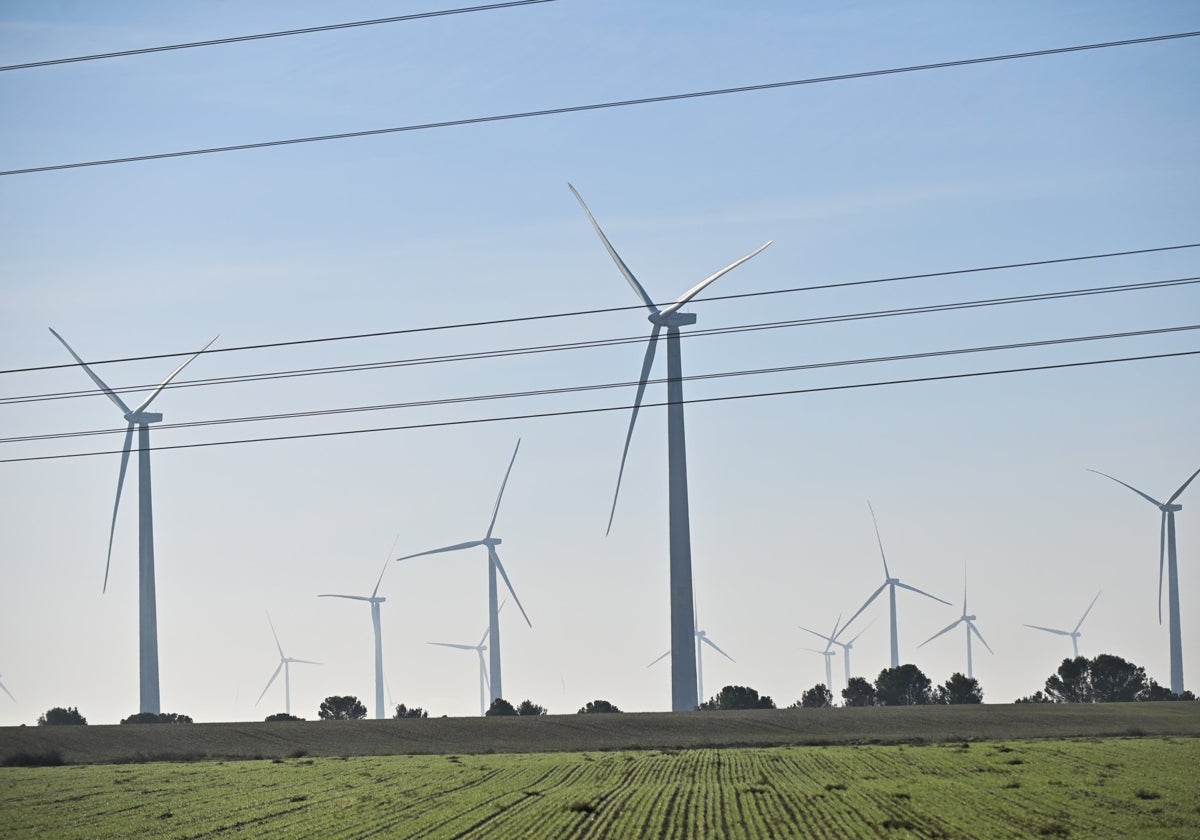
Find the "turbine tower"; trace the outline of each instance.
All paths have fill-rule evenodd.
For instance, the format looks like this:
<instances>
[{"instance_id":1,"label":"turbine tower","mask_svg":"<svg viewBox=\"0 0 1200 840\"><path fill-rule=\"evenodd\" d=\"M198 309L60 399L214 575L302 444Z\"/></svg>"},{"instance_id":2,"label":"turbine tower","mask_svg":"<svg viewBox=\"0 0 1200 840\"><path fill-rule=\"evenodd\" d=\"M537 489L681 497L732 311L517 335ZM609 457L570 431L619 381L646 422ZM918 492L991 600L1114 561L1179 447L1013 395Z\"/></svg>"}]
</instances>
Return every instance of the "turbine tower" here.
<instances>
[{"instance_id":1,"label":"turbine tower","mask_svg":"<svg viewBox=\"0 0 1200 840\"><path fill-rule=\"evenodd\" d=\"M484 538L429 550L397 558L397 561L428 555L449 552L486 545L489 559L488 569L489 629L490 657L489 682L491 700L502 697L498 592L496 574L499 573L530 628L532 625L513 588L496 550L502 539L493 536L496 520L507 481L520 446L519 438L496 500L491 519Z\"/></svg>"},{"instance_id":2,"label":"turbine tower","mask_svg":"<svg viewBox=\"0 0 1200 840\"><path fill-rule=\"evenodd\" d=\"M847 627L881 594L885 588L889 588L890 612L890 654L891 668L899 668L896 598L896 591L897 587L914 592L949 606L949 602L900 581L900 579L891 577L874 513L873 508L868 500L868 505L870 510L885 571L885 580L843 627Z\"/></svg>"},{"instance_id":3,"label":"turbine tower","mask_svg":"<svg viewBox=\"0 0 1200 840\"><path fill-rule=\"evenodd\" d=\"M1107 474L1094 470L1089 470L1124 486L1154 505L1161 511L1159 589L1158 608L1160 625L1162 621L1162 587L1164 552L1166 557L1168 584L1170 665L1171 691L1177 694L1184 692L1184 685L1176 543L1175 514L1183 508L1175 502L1200 472L1198 468L1163 504L1134 487Z\"/></svg>"},{"instance_id":4,"label":"turbine tower","mask_svg":"<svg viewBox=\"0 0 1200 840\"><path fill-rule=\"evenodd\" d=\"M4 685L1 681L0 684L0 688L14 703L17 702L14 697Z\"/></svg>"},{"instance_id":5,"label":"turbine tower","mask_svg":"<svg viewBox=\"0 0 1200 840\"><path fill-rule=\"evenodd\" d=\"M1081 634L1079 629L1102 592L1098 591L1085 611L1073 629L1069 631L1034 625L1023 625L1030 628L1041 630L1053 634L1067 636L1071 638L1073 648L1073 652L1075 659L1079 657L1078 639Z\"/></svg>"},{"instance_id":6,"label":"turbine tower","mask_svg":"<svg viewBox=\"0 0 1200 840\"><path fill-rule=\"evenodd\" d=\"M437 642L428 642L427 644L465 650L472 650L477 652L479 663L479 677L480 681L479 688L480 717L486 716L487 705L485 700L490 688L490 683L484 653L488 648L485 642L488 638L490 630L485 630L477 645Z\"/></svg>"},{"instance_id":7,"label":"turbine tower","mask_svg":"<svg viewBox=\"0 0 1200 840\"><path fill-rule=\"evenodd\" d=\"M696 324L696 315L678 311L714 281L764 250L770 242L706 278L661 309L655 304L615 250L577 191L569 184L569 188L583 208L608 253L641 302L648 310L652 328L643 362L621 460L608 527L610 532L632 433L652 367L660 332L666 327L667 358L668 491L669 499L670 593L670 616L672 660L672 711L692 711L698 692L697 664L692 648L694 629L693 600L682 375L680 345L680 327Z\"/></svg>"},{"instance_id":8,"label":"turbine tower","mask_svg":"<svg viewBox=\"0 0 1200 840\"><path fill-rule=\"evenodd\" d=\"M973 679L972 632L976 635L990 653L994 653L974 624L977 616L967 614L967 599L966 586L964 582L964 590L963 613L958 619L922 643L918 648L922 647L931 641L953 629L961 623L966 625L967 677Z\"/></svg>"},{"instance_id":9,"label":"turbine tower","mask_svg":"<svg viewBox=\"0 0 1200 840\"><path fill-rule=\"evenodd\" d=\"M268 612L267 616L280 656L279 664L266 685L255 704L256 708L279 674L282 669L285 677L285 712L289 715L291 714L290 701L290 663L319 665L321 663L288 657L284 653Z\"/></svg>"},{"instance_id":10,"label":"turbine tower","mask_svg":"<svg viewBox=\"0 0 1200 840\"><path fill-rule=\"evenodd\" d=\"M844 624L839 631L835 624L835 633L830 637L804 627L799 628L824 640L828 643L842 648L844 657L844 671L845 687L848 687L851 675L850 652L854 644L871 625L869 624L848 642L841 642L838 637L845 629ZM833 686L828 686L831 691Z\"/></svg>"},{"instance_id":11,"label":"turbine tower","mask_svg":"<svg viewBox=\"0 0 1200 840\"><path fill-rule=\"evenodd\" d=\"M384 684L381 635L380 605L386 601L386 597L381 597L377 594L388 565L390 558L385 564L374 589L370 596L364 596L333 594L322 594L317 597L341 598L368 602L371 606L371 616L374 633L375 691L375 719L382 719L386 718L384 700Z\"/></svg>"},{"instance_id":12,"label":"turbine tower","mask_svg":"<svg viewBox=\"0 0 1200 840\"><path fill-rule=\"evenodd\" d=\"M122 489L131 450L135 426L138 432L139 546L139 671L140 677L139 708L141 712L160 713L160 702L153 533L149 430L150 424L162 421L164 415L146 410L153 401L180 372L216 340L216 336L181 364L133 410L86 364L54 329L50 328L51 333L58 339L98 387L120 410L128 424L123 445L102 591L106 591L115 527Z\"/></svg>"},{"instance_id":13,"label":"turbine tower","mask_svg":"<svg viewBox=\"0 0 1200 840\"><path fill-rule=\"evenodd\" d=\"M703 689L702 645L707 644L731 662L737 662L711 640L705 631L697 629L694 634L696 647L695 652L697 668L697 700L694 709L704 702ZM647 665L647 669L670 655L672 651L668 650Z\"/></svg>"}]
</instances>

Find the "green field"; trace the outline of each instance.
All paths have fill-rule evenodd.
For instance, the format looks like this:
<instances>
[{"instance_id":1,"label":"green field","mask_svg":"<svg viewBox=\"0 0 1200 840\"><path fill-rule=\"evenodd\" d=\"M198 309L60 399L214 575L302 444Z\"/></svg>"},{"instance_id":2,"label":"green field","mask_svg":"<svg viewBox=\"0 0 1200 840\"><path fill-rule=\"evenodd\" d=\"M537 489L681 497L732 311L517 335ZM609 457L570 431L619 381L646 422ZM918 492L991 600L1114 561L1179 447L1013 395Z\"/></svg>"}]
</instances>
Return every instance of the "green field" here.
<instances>
[{"instance_id":1,"label":"green field","mask_svg":"<svg viewBox=\"0 0 1200 840\"><path fill-rule=\"evenodd\" d=\"M1200 740L1189 738L1112 738L1074 741L1015 741L925 745L746 748L589 753L306 758L227 762L160 763L0 769L0 836L7 838L121 838L136 836L199 838L231 836L353 838L375 836L416 837L611 838L782 837L1200 837L1200 805L1195 797Z\"/></svg>"}]
</instances>

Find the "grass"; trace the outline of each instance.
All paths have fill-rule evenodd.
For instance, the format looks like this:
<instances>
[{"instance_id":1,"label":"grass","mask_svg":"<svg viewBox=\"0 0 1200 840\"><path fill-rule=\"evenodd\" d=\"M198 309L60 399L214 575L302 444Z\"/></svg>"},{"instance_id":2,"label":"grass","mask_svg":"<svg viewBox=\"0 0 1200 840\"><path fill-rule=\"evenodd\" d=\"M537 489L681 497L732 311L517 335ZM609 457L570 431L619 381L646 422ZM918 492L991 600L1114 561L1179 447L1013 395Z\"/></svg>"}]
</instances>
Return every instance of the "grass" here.
<instances>
[{"instance_id":1,"label":"grass","mask_svg":"<svg viewBox=\"0 0 1200 840\"><path fill-rule=\"evenodd\" d=\"M1200 738L1105 738L1067 741L1048 740L943 744L657 750L631 752L397 756L123 765L86 765L0 769L0 837L111 838L138 836L205 838L242 834L263 838L396 836L422 838L499 836L532 838L969 837L1200 837L1200 813L1194 804L1194 768L1200 760Z\"/></svg>"}]
</instances>

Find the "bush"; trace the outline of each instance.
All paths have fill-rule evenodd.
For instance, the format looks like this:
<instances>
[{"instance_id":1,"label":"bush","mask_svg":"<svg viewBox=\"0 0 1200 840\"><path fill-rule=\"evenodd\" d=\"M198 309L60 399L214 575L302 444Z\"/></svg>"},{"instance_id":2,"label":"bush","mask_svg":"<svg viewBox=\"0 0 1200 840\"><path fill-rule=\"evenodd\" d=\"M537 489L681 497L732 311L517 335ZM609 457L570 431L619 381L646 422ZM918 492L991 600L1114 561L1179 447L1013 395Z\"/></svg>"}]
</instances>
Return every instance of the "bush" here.
<instances>
[{"instance_id":1,"label":"bush","mask_svg":"<svg viewBox=\"0 0 1200 840\"><path fill-rule=\"evenodd\" d=\"M852 707L875 706L877 701L875 687L863 677L853 677L849 679L847 687L842 690L841 694L845 706Z\"/></svg>"},{"instance_id":2,"label":"bush","mask_svg":"<svg viewBox=\"0 0 1200 840\"><path fill-rule=\"evenodd\" d=\"M274 714L270 715L265 718L265 722L301 721L305 719L284 712Z\"/></svg>"},{"instance_id":3,"label":"bush","mask_svg":"<svg viewBox=\"0 0 1200 840\"><path fill-rule=\"evenodd\" d=\"M962 704L981 704L983 700L983 692L977 680L956 672L942 685L937 687L934 694L934 701L939 704L951 705Z\"/></svg>"},{"instance_id":4,"label":"bush","mask_svg":"<svg viewBox=\"0 0 1200 840\"><path fill-rule=\"evenodd\" d=\"M578 714L623 713L620 709L610 702L605 700L595 700L589 702L583 707L578 710Z\"/></svg>"},{"instance_id":5,"label":"bush","mask_svg":"<svg viewBox=\"0 0 1200 840\"><path fill-rule=\"evenodd\" d=\"M366 717L368 709L354 696L328 696L322 703L319 709L319 719L324 720L358 720Z\"/></svg>"},{"instance_id":6,"label":"bush","mask_svg":"<svg viewBox=\"0 0 1200 840\"><path fill-rule=\"evenodd\" d=\"M726 710L765 709L775 709L777 704L767 695L760 696L756 690L749 687L728 685L722 688L720 692L708 701L700 704L698 709L708 711Z\"/></svg>"},{"instance_id":7,"label":"bush","mask_svg":"<svg viewBox=\"0 0 1200 840\"><path fill-rule=\"evenodd\" d=\"M189 724L193 723L193 719L189 716L183 714L173 713L161 713L141 712L130 716L120 721L120 724Z\"/></svg>"},{"instance_id":8,"label":"bush","mask_svg":"<svg viewBox=\"0 0 1200 840\"><path fill-rule=\"evenodd\" d=\"M54 707L39 717L37 721L38 726L49 725L87 725L87 720L81 715L76 707L65 708L59 707Z\"/></svg>"},{"instance_id":9,"label":"bush","mask_svg":"<svg viewBox=\"0 0 1200 840\"><path fill-rule=\"evenodd\" d=\"M833 706L833 696L830 690L822 683L818 684L803 692L799 704L799 708L827 708Z\"/></svg>"},{"instance_id":10,"label":"bush","mask_svg":"<svg viewBox=\"0 0 1200 840\"><path fill-rule=\"evenodd\" d=\"M1063 660L1056 672L1045 681L1045 693L1053 702L1073 703L1126 702L1144 700L1171 700L1175 695L1147 678L1143 668L1114 655L1101 654L1090 660L1082 656Z\"/></svg>"},{"instance_id":11,"label":"bush","mask_svg":"<svg viewBox=\"0 0 1200 840\"><path fill-rule=\"evenodd\" d=\"M502 698L496 698L486 712L485 716L489 717L506 716L514 716L518 715L517 710L507 701Z\"/></svg>"},{"instance_id":12,"label":"bush","mask_svg":"<svg viewBox=\"0 0 1200 840\"><path fill-rule=\"evenodd\" d=\"M893 668L889 668L881 671L875 682L876 701L882 705L925 705L932 701L931 681L914 664L906 664Z\"/></svg>"},{"instance_id":13,"label":"bush","mask_svg":"<svg viewBox=\"0 0 1200 840\"><path fill-rule=\"evenodd\" d=\"M538 716L547 714L548 710L544 707L526 699L517 707L517 714L523 716Z\"/></svg>"},{"instance_id":14,"label":"bush","mask_svg":"<svg viewBox=\"0 0 1200 840\"><path fill-rule=\"evenodd\" d=\"M428 713L423 709L419 707L408 708L405 704L398 704L395 710L394 719L401 719L408 718L423 719L428 717Z\"/></svg>"}]
</instances>

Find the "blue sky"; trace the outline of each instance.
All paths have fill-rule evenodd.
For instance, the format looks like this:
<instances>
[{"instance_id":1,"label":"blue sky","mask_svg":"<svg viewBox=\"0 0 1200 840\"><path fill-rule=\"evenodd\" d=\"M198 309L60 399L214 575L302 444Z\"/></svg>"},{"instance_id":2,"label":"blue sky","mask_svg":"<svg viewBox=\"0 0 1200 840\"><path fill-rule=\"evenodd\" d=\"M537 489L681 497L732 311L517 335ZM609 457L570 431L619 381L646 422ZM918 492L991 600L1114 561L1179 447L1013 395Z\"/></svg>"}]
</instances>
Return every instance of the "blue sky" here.
<instances>
[{"instance_id":1,"label":"blue sky","mask_svg":"<svg viewBox=\"0 0 1200 840\"><path fill-rule=\"evenodd\" d=\"M186 351L220 331L222 347L636 304L566 187L572 181L651 296L666 300L770 238L773 246L711 287L712 294L760 291L1195 242L1198 228L1197 39L713 98L315 144L0 178L0 368L69 362L45 327L54 325L87 360ZM1070 647L1021 624L1071 625L1102 587L1081 647L1125 655L1167 682L1167 638L1155 615L1157 511L1084 468L1093 467L1165 496L1200 465L1196 358L696 405L687 410L694 569L701 624L737 662L705 660L706 690L745 683L788 703L825 675L798 624L823 628L856 609L882 578L865 500L873 502L895 574L958 605L966 567L977 624L997 654L975 656L987 699L1003 702L1036 690ZM649 408L639 420L612 535L603 534L627 417L623 412L157 453L154 480L163 707L205 720L258 719L282 705L282 691L252 707L278 658L262 611L270 610L288 654L326 663L293 673L293 706L311 718L326 694L372 694L367 608L315 599L318 592L368 592L398 534L397 555L480 536L515 439L523 440L498 524L503 559L535 627L505 612L505 693L567 713L598 697L635 711L669 707L668 670L643 668L667 645L665 415ZM1192 4L756 3L555 3L266 41L0 73L0 170L376 128L786 80L1197 30ZM0 677L20 702L0 698L0 724L30 722L51 705L76 705L95 722L114 722L136 708L136 482L126 484L108 594L100 593L117 455L0 465ZM1184 288L693 339L684 344L684 372L697 374L1194 324L1200 293ZM622 347L164 392L153 406L173 422L625 381L636 378L642 347ZM4 3L0 8L3 64L405 14L439 7L425 3ZM476 710L474 661L425 641L475 641L485 626L485 558L474 554L424 558L389 568L382 590L385 663L394 700L455 716ZM1082 263L691 305L700 329L1197 275L1195 250ZM196 378L647 334L643 315L629 312L201 357L183 376ZM1198 349L1187 333L916 362L687 383L696 398ZM162 445L628 404L631 389L153 433ZM121 417L101 396L0 406L6 436L120 427ZM900 600L901 655L940 681L965 665L960 637L915 647L958 615L958 608ZM1196 529L1188 495L1178 521L1186 671L1197 678ZM87 377L72 368L0 375L0 398L87 388ZM886 613L872 606L853 670L871 678L887 663ZM120 447L120 436L3 444L4 458ZM172 366L165 358L104 367L112 385L158 382Z\"/></svg>"}]
</instances>

